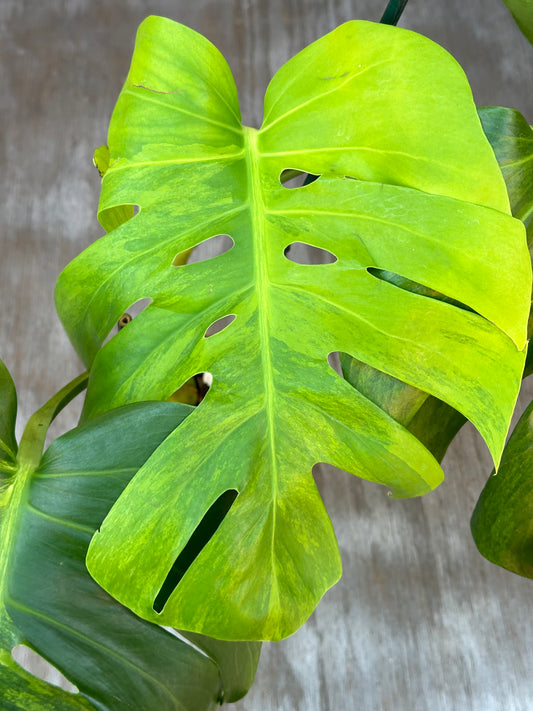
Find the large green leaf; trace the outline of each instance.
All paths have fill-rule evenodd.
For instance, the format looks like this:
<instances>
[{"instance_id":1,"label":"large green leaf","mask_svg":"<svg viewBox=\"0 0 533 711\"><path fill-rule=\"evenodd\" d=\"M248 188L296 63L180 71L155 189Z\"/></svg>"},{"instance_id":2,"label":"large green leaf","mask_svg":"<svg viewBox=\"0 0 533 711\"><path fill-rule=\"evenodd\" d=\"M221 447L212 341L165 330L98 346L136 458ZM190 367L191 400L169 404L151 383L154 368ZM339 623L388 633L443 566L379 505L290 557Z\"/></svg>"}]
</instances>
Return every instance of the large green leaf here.
<instances>
[{"instance_id":1,"label":"large green leaf","mask_svg":"<svg viewBox=\"0 0 533 711\"><path fill-rule=\"evenodd\" d=\"M525 577L533 579L533 401L521 417L504 451L500 468L497 475L491 474L472 514L471 527L474 540L481 554L494 563Z\"/></svg>"},{"instance_id":2,"label":"large green leaf","mask_svg":"<svg viewBox=\"0 0 533 711\"><path fill-rule=\"evenodd\" d=\"M504 182L481 128L464 73L444 50L412 32L365 22L349 22L308 47L277 72L266 93L264 125L259 131L241 126L235 87L227 65L213 46L190 29L154 16L141 24L131 69L115 110L109 132L110 162L103 181L99 218L109 233L66 268L57 285L57 309L78 352L92 368L84 416L90 418L107 409L136 400L168 397L194 373L211 371L214 385L190 418L159 447L114 506L90 548L88 562L92 574L112 594L145 618L227 639L280 638L296 630L341 573L338 546L310 471L317 461L325 461L389 487L396 496L419 496L438 484L443 475L436 461L416 438L334 372L326 358L338 350L444 400L475 423L498 461L520 381L530 290L530 268L523 226L511 217ZM182 254L210 236L227 233L235 246L217 259L182 266ZM335 254L337 262L318 266L295 264L283 255L293 242L305 242ZM379 278L379 270L391 271L444 294L470 309L411 293ZM180 559L196 529L221 499L225 505L209 544ZM130 304L148 296L153 302L95 355L113 324ZM291 191L280 184L280 175L288 168L321 176L314 183ZM237 319L216 336L204 337L209 325L232 313Z\"/></svg>"},{"instance_id":3,"label":"large green leaf","mask_svg":"<svg viewBox=\"0 0 533 711\"><path fill-rule=\"evenodd\" d=\"M520 29L529 41L533 43L533 0L502 0L511 12Z\"/></svg>"},{"instance_id":4,"label":"large green leaf","mask_svg":"<svg viewBox=\"0 0 533 711\"><path fill-rule=\"evenodd\" d=\"M465 421L465 417L442 401L422 391L347 355L342 353L341 364L344 377L363 394L377 404L418 438L432 453L440 461L457 432ZM484 131L494 151L506 184L512 214L524 223L530 248L533 240L533 132L525 119L518 111L503 107L480 107L478 112ZM448 297L403 277L389 272L382 272L382 277L404 289L446 301L451 301ZM533 371L533 350L528 348L524 377ZM533 324L531 313L527 338L533 336Z\"/></svg>"},{"instance_id":5,"label":"large green leaf","mask_svg":"<svg viewBox=\"0 0 533 711\"><path fill-rule=\"evenodd\" d=\"M0 708L32 710L156 708L176 711L212 709L223 695L229 702L243 695L253 681L259 645L195 640L197 646L207 647L206 655L160 627L141 620L106 594L90 577L84 563L90 538L137 469L192 408L172 403L138 403L107 414L53 442L36 468L33 463L39 440L43 440L50 408L40 411L27 428L21 444L18 466L2 493L0 573ZM11 649L19 643L29 645L58 668L80 691L74 695L50 686L26 673L12 658Z\"/></svg>"}]
</instances>

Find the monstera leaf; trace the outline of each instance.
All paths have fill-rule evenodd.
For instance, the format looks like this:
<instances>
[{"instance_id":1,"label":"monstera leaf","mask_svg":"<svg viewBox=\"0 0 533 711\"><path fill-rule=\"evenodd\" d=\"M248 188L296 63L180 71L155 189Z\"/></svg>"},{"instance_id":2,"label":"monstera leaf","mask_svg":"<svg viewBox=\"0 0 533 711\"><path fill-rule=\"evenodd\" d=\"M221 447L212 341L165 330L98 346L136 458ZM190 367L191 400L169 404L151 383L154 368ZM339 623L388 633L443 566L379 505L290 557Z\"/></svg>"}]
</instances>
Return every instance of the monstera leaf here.
<instances>
[{"instance_id":1,"label":"monstera leaf","mask_svg":"<svg viewBox=\"0 0 533 711\"><path fill-rule=\"evenodd\" d=\"M533 0L503 0L505 4L511 12L516 22L520 29L529 41L533 43Z\"/></svg>"},{"instance_id":2,"label":"monstera leaf","mask_svg":"<svg viewBox=\"0 0 533 711\"><path fill-rule=\"evenodd\" d=\"M533 240L533 131L521 113L515 110L503 107L483 107L478 110L484 131L491 144L496 156L506 183L512 214L523 222L526 228L529 245Z\"/></svg>"},{"instance_id":3,"label":"monstera leaf","mask_svg":"<svg viewBox=\"0 0 533 711\"><path fill-rule=\"evenodd\" d=\"M110 597L92 580L85 567L85 556L91 536L131 477L162 440L182 421L191 408L173 403L139 403L105 415L55 441L39 461L46 428L63 397L70 398L83 384L83 377L66 388L31 419L21 442L18 459L0 463L4 482L1 495L0 614L0 708L25 711L144 708L189 711L215 708L219 699L234 700L243 695L252 682L259 649L256 643L223 643L196 637L196 647L207 648L207 655L162 628L141 620ZM31 676L15 663L10 651L21 642L34 649L51 662L80 690L78 694L69 693ZM5 367L0 365L0 386L3 398L0 402L0 439L11 448L15 392Z\"/></svg>"},{"instance_id":4,"label":"monstera leaf","mask_svg":"<svg viewBox=\"0 0 533 711\"><path fill-rule=\"evenodd\" d=\"M445 401L474 422L498 461L517 393L523 364L530 289L530 268L523 225L511 217L503 177L482 131L464 74L448 53L427 39L402 29L363 22L349 22L308 47L279 70L267 90L262 129L242 127L233 79L220 53L200 35L171 21L152 17L141 25L130 71L110 124L108 166L103 181L99 218L109 233L84 252L61 274L56 291L58 311L74 344L91 371L84 416L87 420L110 408L146 398L166 399L195 373L211 372L214 383L197 409L151 456L113 507L91 545L87 562L92 575L113 595L144 618L225 639L278 639L295 631L342 572L336 539L312 477L312 465L323 460L392 489L395 496L423 495L443 479L437 461L414 436L328 366L328 354L340 351ZM184 255L202 241L226 233L234 246L214 259L184 265ZM379 277L384 269L441 292L467 308L409 292ZM301 242L329 251L331 264L296 264L286 249ZM116 318L131 304L146 297L152 303L99 351ZM305 187L289 189L279 181L287 170L321 176ZM223 317L235 319L220 332L210 335ZM197 545L197 532L208 538L206 546Z\"/></svg>"},{"instance_id":5,"label":"monstera leaf","mask_svg":"<svg viewBox=\"0 0 533 711\"><path fill-rule=\"evenodd\" d=\"M532 417L533 401L521 417L504 451L500 468L497 475L493 475L489 478L472 515L471 528L474 540L481 554L490 561L522 576L533 578L533 425Z\"/></svg>"},{"instance_id":6,"label":"monstera leaf","mask_svg":"<svg viewBox=\"0 0 533 711\"><path fill-rule=\"evenodd\" d=\"M355 387L415 435L440 462L454 437L465 421L465 417L440 400L345 354L341 355L341 364L344 377ZM525 119L518 111L503 107L480 107L478 113L485 133L494 151L505 181L513 216L521 220L525 225L529 246L533 239L533 132ZM406 290L446 301L453 301L446 296L398 275L388 272L381 272L382 277ZM529 347L523 377L529 375L533 369L533 350ZM528 339L533 333L532 317L530 313Z\"/></svg>"},{"instance_id":7,"label":"monstera leaf","mask_svg":"<svg viewBox=\"0 0 533 711\"><path fill-rule=\"evenodd\" d=\"M530 254L533 247L533 131L525 119L518 111L502 107L488 107L478 110L484 130L494 150L502 171L506 183L513 215L525 224ZM530 375L533 371L533 349L529 347L523 377ZM533 337L533 312L530 312L530 319L528 327L528 338Z\"/></svg>"},{"instance_id":8,"label":"monstera leaf","mask_svg":"<svg viewBox=\"0 0 533 711\"><path fill-rule=\"evenodd\" d=\"M504 450L501 465L497 475L490 476L473 513L471 523L472 534L480 552L490 561L525 577L533 578L533 528L531 523L533 506L533 430L532 423L533 403L531 403L518 422ZM492 143L506 179L512 206L516 215L520 217L526 226L530 248L533 237L533 132L521 114L510 109L492 107L483 110L480 114L484 128ZM530 347L526 361L525 375L533 371L533 352ZM530 316L529 336L533 332Z\"/></svg>"}]
</instances>

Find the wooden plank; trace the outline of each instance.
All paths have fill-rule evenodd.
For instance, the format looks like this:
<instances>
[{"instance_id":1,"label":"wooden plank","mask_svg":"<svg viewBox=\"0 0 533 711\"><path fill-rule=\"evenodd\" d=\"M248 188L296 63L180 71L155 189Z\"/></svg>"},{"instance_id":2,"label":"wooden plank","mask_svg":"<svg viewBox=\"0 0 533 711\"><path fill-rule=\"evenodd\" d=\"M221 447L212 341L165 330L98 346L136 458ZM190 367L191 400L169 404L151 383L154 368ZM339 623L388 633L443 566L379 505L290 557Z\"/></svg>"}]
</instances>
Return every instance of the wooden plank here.
<instances>
[{"instance_id":1,"label":"wooden plank","mask_svg":"<svg viewBox=\"0 0 533 711\"><path fill-rule=\"evenodd\" d=\"M491 566L477 554L468 529L469 515L490 468L489 458L478 436L468 427L459 435L445 462L447 480L436 492L415 501L392 501L382 489L325 466L316 477L335 525L344 561L344 579L328 593L311 620L290 640L265 646L256 684L248 697L234 707L241 711L324 711L343 710L528 711L533 708L531 583ZM386 2L335 0L257 0L174 2L59 1L3 0L0 6L0 34L2 142L1 170L0 353L17 381L20 404L19 433L26 418L81 367L62 330L53 309L53 284L61 268L101 233L95 219L100 179L91 162L93 148L104 142L108 119L128 66L136 26L149 11L183 21L209 37L226 56L237 80L245 123L260 125L264 90L273 72L294 53L338 24L351 18L378 19ZM410 1L400 23L438 40L457 57L468 73L477 103L509 105L519 109L533 121L532 50L499 0L450 0L445 3ZM54 429L54 436L76 423L76 407ZM529 386L523 403L533 394Z\"/></svg>"}]
</instances>

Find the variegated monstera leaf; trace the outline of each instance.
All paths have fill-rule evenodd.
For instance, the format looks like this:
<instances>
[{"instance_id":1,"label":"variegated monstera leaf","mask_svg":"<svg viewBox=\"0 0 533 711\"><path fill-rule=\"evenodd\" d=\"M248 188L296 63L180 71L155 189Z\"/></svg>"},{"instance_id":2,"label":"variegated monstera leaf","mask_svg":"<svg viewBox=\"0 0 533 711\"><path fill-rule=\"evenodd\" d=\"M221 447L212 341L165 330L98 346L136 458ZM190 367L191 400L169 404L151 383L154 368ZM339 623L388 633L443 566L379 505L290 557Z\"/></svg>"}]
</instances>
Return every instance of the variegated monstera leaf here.
<instances>
[{"instance_id":1,"label":"variegated monstera leaf","mask_svg":"<svg viewBox=\"0 0 533 711\"><path fill-rule=\"evenodd\" d=\"M498 462L519 385L523 364L530 291L530 267L523 225L511 217L504 181L481 127L464 73L443 49L413 32L365 22L349 22L307 47L278 71L266 92L264 123L259 130L242 126L234 82L224 59L204 37L167 19L149 17L140 27L131 69L112 117L99 217L108 233L68 266L58 281L58 311L80 355L91 368L85 418L132 401L167 398L195 373L211 372L214 384L194 413L161 444L120 497L91 544L88 569L109 592L144 618L225 639L278 639L291 633L307 618L325 591L341 577L341 563L333 529L313 480L312 466L322 460L384 485L400 497L422 495L442 481L441 468L420 441L333 370L327 356L339 351L442 399L475 423ZM185 264L190 249L222 233L231 237L233 247L214 259ZM454 299L449 303L404 290L379 277L385 269ZM99 351L114 322L134 301L149 297L151 304ZM296 242L329 251L330 264L302 264L293 262ZM282 179L299 171L320 177L306 186L288 190ZM230 315L234 321L213 336L208 328Z\"/></svg>"}]
</instances>

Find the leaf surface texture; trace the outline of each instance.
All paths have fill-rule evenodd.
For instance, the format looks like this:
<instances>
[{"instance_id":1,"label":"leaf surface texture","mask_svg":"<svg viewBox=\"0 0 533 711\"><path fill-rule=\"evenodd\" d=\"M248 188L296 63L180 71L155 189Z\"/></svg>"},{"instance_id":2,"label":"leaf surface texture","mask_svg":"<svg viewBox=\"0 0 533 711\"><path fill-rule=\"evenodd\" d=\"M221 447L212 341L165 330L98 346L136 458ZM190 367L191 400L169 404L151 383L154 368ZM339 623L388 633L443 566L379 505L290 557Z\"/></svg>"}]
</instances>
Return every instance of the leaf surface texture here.
<instances>
[{"instance_id":1,"label":"leaf surface texture","mask_svg":"<svg viewBox=\"0 0 533 711\"><path fill-rule=\"evenodd\" d=\"M89 709L120 711L126 708L154 708L172 711L196 711L214 709L222 693L227 701L243 696L252 682L258 655L258 644L195 640L196 647L209 646L205 654L160 627L140 619L108 595L92 580L85 566L85 555L92 535L135 472L161 442L192 409L175 403L139 403L108 413L54 441L35 470L30 468L22 456L2 493L0 575L0 696L2 709L30 711ZM77 695L52 686L28 674L12 659L11 649L19 643L31 647L58 669L80 690ZM5 414L7 401L1 402Z\"/></svg>"},{"instance_id":2,"label":"leaf surface texture","mask_svg":"<svg viewBox=\"0 0 533 711\"><path fill-rule=\"evenodd\" d=\"M103 179L99 216L108 233L77 258L60 276L56 294L59 313L79 354L92 367L84 418L135 400L167 398L197 372L211 372L214 383L197 410L157 449L115 505L92 544L88 559L91 572L108 591L144 618L225 639L279 639L297 630L342 571L333 530L312 477L312 465L323 460L388 487L397 497L422 495L442 481L440 466L418 439L329 367L327 355L338 350L441 399L473 421L498 462L520 381L530 292L530 267L523 226L511 217L504 181L480 125L466 79L455 61L440 47L412 32L365 22L349 22L309 46L280 69L267 89L262 129L242 127L234 81L218 50L194 31L154 16L141 25L130 72L114 112L109 132L109 165ZM160 613L152 607L171 569L210 507L228 490L239 494L215 532L186 570ZM234 247L214 259L184 265L182 255L213 235L230 235ZM442 293L468 309L409 292L378 277L373 270L388 270ZM338 261L320 265L296 264L285 256L286 248L299 241L327 251ZM132 303L149 297L153 302L99 351L114 322ZM290 191L279 182L284 170L321 176L310 184ZM219 318L236 316L224 330L206 339L205 333Z\"/></svg>"}]
</instances>

